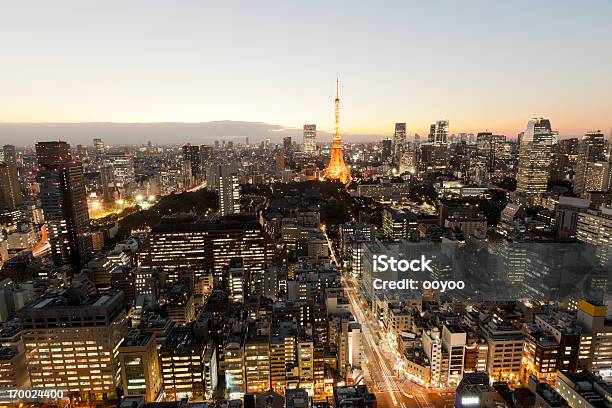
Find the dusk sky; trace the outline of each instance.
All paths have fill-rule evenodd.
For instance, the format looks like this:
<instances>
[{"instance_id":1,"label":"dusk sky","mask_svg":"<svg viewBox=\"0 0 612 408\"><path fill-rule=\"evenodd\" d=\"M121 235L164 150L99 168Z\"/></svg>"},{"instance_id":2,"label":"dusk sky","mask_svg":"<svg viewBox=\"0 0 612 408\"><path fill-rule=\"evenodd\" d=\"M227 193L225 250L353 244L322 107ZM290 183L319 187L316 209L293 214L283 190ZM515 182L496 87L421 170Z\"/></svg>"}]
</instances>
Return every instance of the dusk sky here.
<instances>
[{"instance_id":1,"label":"dusk sky","mask_svg":"<svg viewBox=\"0 0 612 408\"><path fill-rule=\"evenodd\" d=\"M204 2L200 1L78 1L27 1L3 2L0 13L0 123L0 140L18 137L4 131L7 123L70 122L202 122L227 120L257 122L292 128L311 122L327 132L333 128L333 102L336 74L340 76L342 108L341 125L345 134L390 135L395 121L407 122L408 133L427 134L428 125L438 119L449 119L451 133L489 130L514 137L533 116L548 117L562 137L577 136L592 128L609 132L612 122L612 1L456 1L388 1L384 2L328 1L291 2L285 1Z\"/></svg>"}]
</instances>

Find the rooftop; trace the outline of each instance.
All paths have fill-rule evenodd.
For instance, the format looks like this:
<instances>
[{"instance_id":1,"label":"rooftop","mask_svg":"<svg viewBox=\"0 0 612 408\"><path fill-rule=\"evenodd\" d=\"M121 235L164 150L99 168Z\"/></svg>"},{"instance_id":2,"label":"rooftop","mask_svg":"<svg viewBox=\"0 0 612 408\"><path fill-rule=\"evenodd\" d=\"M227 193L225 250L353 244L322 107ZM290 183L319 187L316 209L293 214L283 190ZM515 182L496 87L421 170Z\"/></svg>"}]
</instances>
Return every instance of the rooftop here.
<instances>
[{"instance_id":1,"label":"rooftop","mask_svg":"<svg viewBox=\"0 0 612 408\"><path fill-rule=\"evenodd\" d=\"M147 345L154 337L154 333L140 330L136 329L131 329L121 343L119 347L142 347Z\"/></svg>"}]
</instances>

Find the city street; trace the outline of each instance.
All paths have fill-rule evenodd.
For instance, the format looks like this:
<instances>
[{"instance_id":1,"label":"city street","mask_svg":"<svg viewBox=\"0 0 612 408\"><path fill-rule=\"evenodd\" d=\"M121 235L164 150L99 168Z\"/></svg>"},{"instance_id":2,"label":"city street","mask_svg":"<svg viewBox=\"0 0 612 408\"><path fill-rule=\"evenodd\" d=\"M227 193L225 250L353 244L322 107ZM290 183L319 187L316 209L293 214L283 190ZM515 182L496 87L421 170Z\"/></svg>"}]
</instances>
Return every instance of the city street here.
<instances>
[{"instance_id":1,"label":"city street","mask_svg":"<svg viewBox=\"0 0 612 408\"><path fill-rule=\"evenodd\" d=\"M369 361L371 387L376 394L381 406L419 407L430 408L449 408L453 406L455 396L453 391L427 389L407 379L401 369L396 368L397 354L391 350L387 342L385 334L380 325L366 310L365 305L360 299L354 285L343 278L343 283L355 317L362 327L363 336L364 354Z\"/></svg>"},{"instance_id":2,"label":"city street","mask_svg":"<svg viewBox=\"0 0 612 408\"><path fill-rule=\"evenodd\" d=\"M391 351L381 326L368 312L366 306L361 300L356 288L358 287L354 280L349 280L343 277L342 282L355 319L361 324L363 336L364 360L366 383L372 392L376 394L378 405L382 407L423 408L451 408L454 403L454 392L450 391L443 392L426 389L406 379L401 371L396 368L397 354ZM332 241L328 237L325 229L323 228L329 247L330 257L336 266L341 267L337 260Z\"/></svg>"}]
</instances>

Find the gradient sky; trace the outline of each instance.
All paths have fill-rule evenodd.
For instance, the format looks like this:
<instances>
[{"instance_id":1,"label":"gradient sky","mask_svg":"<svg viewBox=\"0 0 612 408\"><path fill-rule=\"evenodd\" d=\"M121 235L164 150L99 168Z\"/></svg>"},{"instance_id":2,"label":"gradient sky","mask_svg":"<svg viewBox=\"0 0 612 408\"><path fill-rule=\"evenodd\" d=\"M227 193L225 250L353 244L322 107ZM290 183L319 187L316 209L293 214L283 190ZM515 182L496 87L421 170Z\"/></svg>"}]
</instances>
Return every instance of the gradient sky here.
<instances>
[{"instance_id":1,"label":"gradient sky","mask_svg":"<svg viewBox=\"0 0 612 408\"><path fill-rule=\"evenodd\" d=\"M609 130L612 125L612 1L520 1L467 0L358 2L354 1L108 1L3 1L0 11L0 122L201 122L221 120L253 121L298 128L305 122L315 122L321 130L333 128L333 96L336 74L340 73L343 132L361 134L390 134L396 121L406 121L409 133L426 133L430 122L444 118L450 120L451 132L491 130L514 137L532 116L547 116L564 137L582 134L589 129Z\"/></svg>"}]
</instances>

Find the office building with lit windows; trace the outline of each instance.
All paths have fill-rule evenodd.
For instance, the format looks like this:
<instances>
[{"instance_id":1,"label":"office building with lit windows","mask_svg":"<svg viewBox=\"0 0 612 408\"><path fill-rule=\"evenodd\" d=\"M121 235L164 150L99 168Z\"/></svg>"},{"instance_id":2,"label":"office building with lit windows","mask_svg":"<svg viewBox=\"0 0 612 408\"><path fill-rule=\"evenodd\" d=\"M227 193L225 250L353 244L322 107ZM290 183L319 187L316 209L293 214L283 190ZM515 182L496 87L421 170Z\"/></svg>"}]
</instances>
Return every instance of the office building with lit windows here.
<instances>
[{"instance_id":1,"label":"office building with lit windows","mask_svg":"<svg viewBox=\"0 0 612 408\"><path fill-rule=\"evenodd\" d=\"M223 348L225 375L225 387L231 399L237 399L242 398L246 390L245 371L245 361L244 334L240 325L236 326L232 330L225 343ZM258 350L254 350L256 356Z\"/></svg>"},{"instance_id":2,"label":"office building with lit windows","mask_svg":"<svg viewBox=\"0 0 612 408\"><path fill-rule=\"evenodd\" d=\"M596 185L595 181L601 177L592 174L598 170L605 172L604 168L609 168L609 163L606 163L605 150L605 139L604 134L600 131L592 131L585 134L578 144L578 156L577 154L573 191L582 196L589 191L604 191L604 189ZM608 182L604 178L603 182Z\"/></svg>"},{"instance_id":3,"label":"office building with lit windows","mask_svg":"<svg viewBox=\"0 0 612 408\"><path fill-rule=\"evenodd\" d=\"M606 318L607 310L607 306L593 302L582 300L577 304L577 316L576 325L581 328L581 334L580 347L578 355L578 369L586 369L600 375L606 380L612 379L612 324Z\"/></svg>"},{"instance_id":4,"label":"office building with lit windows","mask_svg":"<svg viewBox=\"0 0 612 408\"><path fill-rule=\"evenodd\" d=\"M400 161L406 146L406 123L396 123L394 132L393 141L393 162L398 165Z\"/></svg>"},{"instance_id":5,"label":"office building with lit windows","mask_svg":"<svg viewBox=\"0 0 612 408\"><path fill-rule=\"evenodd\" d=\"M160 362L155 340L155 334L151 332L135 329L131 329L118 348L121 369L121 381L124 396L133 396L140 395L145 396L146 402L155 402L161 392L163 385Z\"/></svg>"},{"instance_id":6,"label":"office building with lit windows","mask_svg":"<svg viewBox=\"0 0 612 408\"><path fill-rule=\"evenodd\" d=\"M565 372L559 372L555 386L555 390L567 401L567 406L574 408L592 408L608 407L612 405L612 386L593 373L585 370L577 373Z\"/></svg>"},{"instance_id":7,"label":"office building with lit windows","mask_svg":"<svg viewBox=\"0 0 612 408\"><path fill-rule=\"evenodd\" d=\"M170 400L179 400L183 398L195 399L204 397L206 390L205 385L207 376L206 367L207 344L194 336L191 327L174 327L166 339L160 350L161 367L166 398ZM213 390L208 390L210 395Z\"/></svg>"},{"instance_id":8,"label":"office building with lit windows","mask_svg":"<svg viewBox=\"0 0 612 408\"><path fill-rule=\"evenodd\" d=\"M16 209L18 205L22 203L23 199L20 187L17 168L13 163L0 163L0 208Z\"/></svg>"},{"instance_id":9,"label":"office building with lit windows","mask_svg":"<svg viewBox=\"0 0 612 408\"><path fill-rule=\"evenodd\" d=\"M316 153L316 124L305 124L303 127L303 152L310 155Z\"/></svg>"},{"instance_id":10,"label":"office building with lit windows","mask_svg":"<svg viewBox=\"0 0 612 408\"><path fill-rule=\"evenodd\" d=\"M520 328L510 323L489 321L488 323L481 327L488 346L487 367L487 371L490 377L499 381L506 380L510 382L517 381L520 373L525 341L525 336Z\"/></svg>"},{"instance_id":11,"label":"office building with lit windows","mask_svg":"<svg viewBox=\"0 0 612 408\"><path fill-rule=\"evenodd\" d=\"M245 273L260 276L256 272L262 271L265 264L270 262L274 254L274 244L257 220L255 216L249 215L233 215L225 217L207 219L184 223L160 224L152 230L143 244L138 255L140 267L162 267L168 274L168 281L174 281L178 279L177 271L181 269L195 271L196 278L213 273L216 285L225 287L228 283L223 281L223 272L229 265L232 258L242 258Z\"/></svg>"},{"instance_id":12,"label":"office building with lit windows","mask_svg":"<svg viewBox=\"0 0 612 408\"><path fill-rule=\"evenodd\" d=\"M88 295L73 289L68 289L46 295L18 311L23 331L22 335L26 353L26 364L32 387L63 389L78 394L85 400L95 400L110 399L116 397L116 388L120 383L121 373L117 351L119 344L127 332L127 321L124 309L124 301L122 292L110 292L94 295Z\"/></svg>"},{"instance_id":13,"label":"office building with lit windows","mask_svg":"<svg viewBox=\"0 0 612 408\"><path fill-rule=\"evenodd\" d=\"M529 121L526 129L521 138L519 153L519 159L516 191L523 194L526 197L529 204L539 204L541 195L547 191L547 184L549 176L552 157L552 147L555 143L557 138L557 132L553 131L549 119L535 118Z\"/></svg>"},{"instance_id":14,"label":"office building with lit windows","mask_svg":"<svg viewBox=\"0 0 612 408\"><path fill-rule=\"evenodd\" d=\"M0 347L0 388L17 388L24 387L27 383L27 372L25 364L25 355L24 351L14 347Z\"/></svg>"},{"instance_id":15,"label":"office building with lit windows","mask_svg":"<svg viewBox=\"0 0 612 408\"><path fill-rule=\"evenodd\" d=\"M612 208L603 206L597 210L589 209L578 214L577 224L576 228L577 232L576 235L578 240L595 246L598 261L602 267L608 270L612 265Z\"/></svg>"},{"instance_id":16,"label":"office building with lit windows","mask_svg":"<svg viewBox=\"0 0 612 408\"><path fill-rule=\"evenodd\" d=\"M446 120L439 120L430 126L430 132L429 136L428 141L437 144L446 144L448 139L449 126L449 122Z\"/></svg>"},{"instance_id":17,"label":"office building with lit windows","mask_svg":"<svg viewBox=\"0 0 612 408\"><path fill-rule=\"evenodd\" d=\"M216 178L215 183L219 198L219 211L221 216L240 213L240 189L237 170L236 172L234 166L228 165L214 165L214 171L212 176Z\"/></svg>"},{"instance_id":18,"label":"office building with lit windows","mask_svg":"<svg viewBox=\"0 0 612 408\"><path fill-rule=\"evenodd\" d=\"M247 330L244 343L244 377L247 393L260 394L270 389L270 373L271 369L270 360L269 324L259 326L255 324L250 324Z\"/></svg>"},{"instance_id":19,"label":"office building with lit windows","mask_svg":"<svg viewBox=\"0 0 612 408\"><path fill-rule=\"evenodd\" d=\"M419 235L416 215L410 212L401 209L391 208L384 208L383 215L383 234L387 237L397 240L404 239L413 239Z\"/></svg>"}]
</instances>

